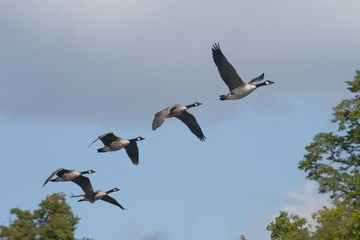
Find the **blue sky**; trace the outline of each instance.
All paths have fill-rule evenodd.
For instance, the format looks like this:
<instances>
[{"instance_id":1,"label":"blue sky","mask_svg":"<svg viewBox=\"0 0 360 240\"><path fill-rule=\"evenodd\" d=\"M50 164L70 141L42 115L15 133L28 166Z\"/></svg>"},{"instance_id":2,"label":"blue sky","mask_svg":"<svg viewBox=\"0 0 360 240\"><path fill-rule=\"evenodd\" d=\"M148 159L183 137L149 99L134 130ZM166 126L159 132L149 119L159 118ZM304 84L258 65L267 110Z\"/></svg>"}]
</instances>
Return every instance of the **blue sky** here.
<instances>
[{"instance_id":1,"label":"blue sky","mask_svg":"<svg viewBox=\"0 0 360 240\"><path fill-rule=\"evenodd\" d=\"M330 120L333 106L343 99L349 97L344 81L352 80L360 61L359 2L354 0L343 2L328 0L316 1L207 1L203 0L170 2L164 0L144 1L19 1L5 0L0 2L0 28L3 37L0 47L0 123L2 127L1 150L2 175L0 174L2 201L0 208L0 224L8 225L10 208L35 209L42 199L55 192L63 192L67 195L81 193L80 188L72 183L51 183L42 188L42 184L52 172L61 167L82 171L92 169L97 172L90 176L95 189L108 190L116 186L122 190L111 195L129 210L123 211L105 202L79 203L68 197L67 202L81 219L75 236L99 239L124 240L236 240L241 233L251 239L267 239L269 235L265 228L280 210L289 210L306 217L326 203L326 196L317 195L316 184L306 181L304 173L296 168L305 153L304 147L309 144L317 132L336 130ZM211 58L211 44L219 42L223 52L244 80L248 81L262 73L276 84L257 90L243 100L220 102L217 95L228 93L228 89L221 79ZM173 104L190 104L196 101L202 102L202 106L189 110L195 115L207 138L206 142L200 142L178 119L169 119L156 131L150 130L154 113ZM98 136L110 130L123 138L146 137L144 141L138 143L140 154L140 165L132 165L124 150L102 154L95 152L102 144L98 142L88 149L88 145Z\"/></svg>"}]
</instances>

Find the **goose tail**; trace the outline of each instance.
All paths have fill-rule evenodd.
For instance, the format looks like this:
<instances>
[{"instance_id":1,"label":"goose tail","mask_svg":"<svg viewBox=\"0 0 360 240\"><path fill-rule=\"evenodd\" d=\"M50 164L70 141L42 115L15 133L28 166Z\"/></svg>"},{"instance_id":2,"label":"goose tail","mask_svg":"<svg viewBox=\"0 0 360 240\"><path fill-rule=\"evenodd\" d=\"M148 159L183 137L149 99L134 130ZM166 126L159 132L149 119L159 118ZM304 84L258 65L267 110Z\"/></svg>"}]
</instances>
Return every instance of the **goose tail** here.
<instances>
[{"instance_id":1,"label":"goose tail","mask_svg":"<svg viewBox=\"0 0 360 240\"><path fill-rule=\"evenodd\" d=\"M227 95L220 95L219 98L221 101L227 100Z\"/></svg>"},{"instance_id":2,"label":"goose tail","mask_svg":"<svg viewBox=\"0 0 360 240\"><path fill-rule=\"evenodd\" d=\"M97 149L98 154L100 152L107 152L102 149L104 148L99 148L101 149Z\"/></svg>"}]
</instances>

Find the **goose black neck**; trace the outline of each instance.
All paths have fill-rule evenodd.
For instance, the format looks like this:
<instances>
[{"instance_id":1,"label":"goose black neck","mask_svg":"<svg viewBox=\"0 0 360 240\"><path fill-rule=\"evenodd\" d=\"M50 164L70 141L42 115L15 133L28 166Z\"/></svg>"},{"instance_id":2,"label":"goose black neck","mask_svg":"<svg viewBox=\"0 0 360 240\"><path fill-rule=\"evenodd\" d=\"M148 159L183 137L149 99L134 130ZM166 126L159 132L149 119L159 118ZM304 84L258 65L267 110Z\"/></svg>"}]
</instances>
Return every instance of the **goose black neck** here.
<instances>
[{"instance_id":1,"label":"goose black neck","mask_svg":"<svg viewBox=\"0 0 360 240\"><path fill-rule=\"evenodd\" d=\"M90 174L89 171L81 171L83 172L79 172L82 174Z\"/></svg>"},{"instance_id":2,"label":"goose black neck","mask_svg":"<svg viewBox=\"0 0 360 240\"><path fill-rule=\"evenodd\" d=\"M265 82L267 81L260 83L255 85L257 88L262 86L269 85Z\"/></svg>"},{"instance_id":3,"label":"goose black neck","mask_svg":"<svg viewBox=\"0 0 360 240\"><path fill-rule=\"evenodd\" d=\"M108 191L105 192L108 194L112 193L113 191L114 193L114 189L112 189Z\"/></svg>"},{"instance_id":4,"label":"goose black neck","mask_svg":"<svg viewBox=\"0 0 360 240\"><path fill-rule=\"evenodd\" d=\"M193 104L184 106L187 108L187 109L193 107L197 106L195 103Z\"/></svg>"}]
</instances>

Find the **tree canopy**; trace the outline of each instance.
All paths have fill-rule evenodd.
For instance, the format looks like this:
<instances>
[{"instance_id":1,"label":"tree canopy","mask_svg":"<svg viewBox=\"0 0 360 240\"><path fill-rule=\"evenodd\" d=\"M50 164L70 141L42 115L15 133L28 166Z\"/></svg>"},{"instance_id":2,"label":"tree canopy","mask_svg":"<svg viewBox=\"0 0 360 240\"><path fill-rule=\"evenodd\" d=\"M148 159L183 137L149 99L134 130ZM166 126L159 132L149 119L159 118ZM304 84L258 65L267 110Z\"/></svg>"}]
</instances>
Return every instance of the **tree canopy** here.
<instances>
[{"instance_id":1,"label":"tree canopy","mask_svg":"<svg viewBox=\"0 0 360 240\"><path fill-rule=\"evenodd\" d=\"M39 204L40 208L35 210L31 214L30 210L21 210L17 208L14 208L10 210L11 217L15 215L15 220L12 220L9 226L0 225L0 239L18 240L27 239L33 240L37 239L46 240L71 240L75 239L74 232L79 221L81 219L74 215L70 207L65 200L65 195L60 193L56 193L49 196Z\"/></svg>"},{"instance_id":2,"label":"tree canopy","mask_svg":"<svg viewBox=\"0 0 360 240\"><path fill-rule=\"evenodd\" d=\"M274 222L272 222L267 226L267 230L271 232L271 239L276 240L329 240L327 239L336 240L360 240L360 210L356 208L345 206L347 205L339 205L332 208L324 208L312 214L312 218L316 221L316 227L314 228L308 224L306 219L294 214L289 214L288 212L280 211L280 215L276 217Z\"/></svg>"},{"instance_id":3,"label":"tree canopy","mask_svg":"<svg viewBox=\"0 0 360 240\"><path fill-rule=\"evenodd\" d=\"M340 200L353 202L358 205L360 193L360 111L360 71L357 71L354 81L347 81L349 91L355 94L354 98L344 100L334 108L333 117L335 118L331 121L338 124L338 128L337 133L332 132L326 133L320 133L315 136L313 142L305 148L308 152L299 163L299 169L304 170L307 174L308 179L317 181L319 184L319 193L325 193L329 192L332 193L331 197Z\"/></svg>"},{"instance_id":4,"label":"tree canopy","mask_svg":"<svg viewBox=\"0 0 360 240\"><path fill-rule=\"evenodd\" d=\"M343 100L337 106L333 108L333 118L332 122L338 125L336 132L318 133L314 138L312 143L306 147L307 153L299 163L298 168L306 172L308 179L317 181L319 184L319 193L331 193L332 203L332 208L324 208L312 214L312 217L316 223L316 227L312 227L308 224L306 219L291 213L280 211L280 215L272 222L267 226L267 230L271 232L271 239L282 240L288 239L291 240L301 239L318 240L325 240L329 239L336 240L360 240L360 71L356 71L356 75L353 81L347 81L349 91L356 95L352 98Z\"/></svg>"},{"instance_id":5,"label":"tree canopy","mask_svg":"<svg viewBox=\"0 0 360 240\"><path fill-rule=\"evenodd\" d=\"M288 212L284 211L280 211L280 215L279 216L275 218L275 222L271 222L267 227L267 231L271 231L271 239L294 239L292 240L299 239L307 239L309 236L309 231L306 225L307 222L305 218L302 218L297 215L293 214L288 215Z\"/></svg>"}]
</instances>

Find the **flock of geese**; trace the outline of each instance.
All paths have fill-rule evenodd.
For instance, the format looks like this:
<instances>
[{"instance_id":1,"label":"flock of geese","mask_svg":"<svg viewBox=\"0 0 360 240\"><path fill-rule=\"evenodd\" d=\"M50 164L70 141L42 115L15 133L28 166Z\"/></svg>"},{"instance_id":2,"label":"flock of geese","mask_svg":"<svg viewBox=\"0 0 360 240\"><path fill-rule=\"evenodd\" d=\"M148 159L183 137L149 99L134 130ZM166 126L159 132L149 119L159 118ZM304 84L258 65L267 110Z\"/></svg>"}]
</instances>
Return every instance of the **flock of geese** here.
<instances>
[{"instance_id":1,"label":"flock of geese","mask_svg":"<svg viewBox=\"0 0 360 240\"><path fill-rule=\"evenodd\" d=\"M223 54L218 43L215 43L212 47L212 56L222 79L229 88L229 94L220 95L220 101L229 100L237 100L245 97L259 87L269 85L275 83L269 80L264 81L264 73L250 81L249 83L245 83L240 77L233 66L231 65ZM105 192L100 190L94 191L89 178L83 175L96 173L94 170L83 171L81 172L60 168L51 174L46 180L43 187L49 182L65 182L69 181L73 182L82 188L84 194L76 195L71 194L71 197L83 197L77 202L86 201L93 203L99 199L117 206L124 210L125 208L113 198L108 195L119 190L117 187ZM201 129L195 117L186 110L202 105L198 101L190 105L184 105L176 104L166 108L156 113L152 125L152 130L155 130L161 126L167 118L175 117L183 122L200 141L205 141L206 138ZM113 132L109 132L100 136L91 143L89 147L98 140L101 140L105 147L97 149L97 152L106 152L117 151L124 148L127 154L134 165L139 165L139 156L137 142L146 139L142 137L127 139L115 136ZM58 176L53 179L56 174Z\"/></svg>"}]
</instances>

